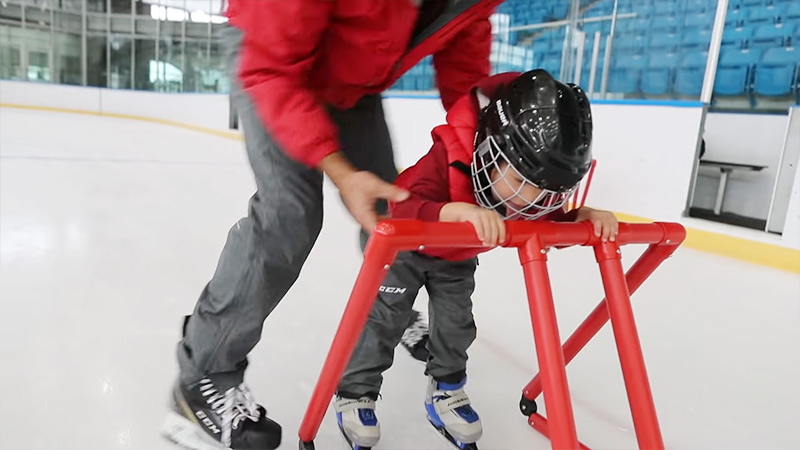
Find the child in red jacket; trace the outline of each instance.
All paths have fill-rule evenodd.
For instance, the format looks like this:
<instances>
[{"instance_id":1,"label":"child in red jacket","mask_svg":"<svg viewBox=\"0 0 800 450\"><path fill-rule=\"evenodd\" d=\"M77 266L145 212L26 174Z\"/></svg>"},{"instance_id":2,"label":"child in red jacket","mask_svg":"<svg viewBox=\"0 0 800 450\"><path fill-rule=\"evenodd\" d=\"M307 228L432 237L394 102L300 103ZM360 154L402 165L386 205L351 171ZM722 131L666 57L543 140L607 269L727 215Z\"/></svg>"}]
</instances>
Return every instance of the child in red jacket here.
<instances>
[{"instance_id":1,"label":"child in red jacket","mask_svg":"<svg viewBox=\"0 0 800 450\"><path fill-rule=\"evenodd\" d=\"M429 421L446 437L461 448L473 448L482 433L481 421L465 392L467 351L477 334L471 310L477 255L505 240L504 220L592 221L597 236L614 241L617 231L617 221L613 214L584 207L565 213L563 205L590 168L592 121L588 98L578 86L557 82L544 70L535 70L522 74L514 73L497 75L488 79L456 103L447 115L447 124L433 129L433 148L418 163L401 174L396 183L411 191L410 199L391 205L392 217L432 221L472 223L486 248L438 249L401 253L387 274L369 319L338 388L335 409L340 428L353 447L371 447L379 441L380 429L374 410L382 381L382 372L391 366L395 347L402 335L419 289L425 287L429 295L430 336L427 344L430 354L426 369L429 381L425 406Z\"/></svg>"}]
</instances>

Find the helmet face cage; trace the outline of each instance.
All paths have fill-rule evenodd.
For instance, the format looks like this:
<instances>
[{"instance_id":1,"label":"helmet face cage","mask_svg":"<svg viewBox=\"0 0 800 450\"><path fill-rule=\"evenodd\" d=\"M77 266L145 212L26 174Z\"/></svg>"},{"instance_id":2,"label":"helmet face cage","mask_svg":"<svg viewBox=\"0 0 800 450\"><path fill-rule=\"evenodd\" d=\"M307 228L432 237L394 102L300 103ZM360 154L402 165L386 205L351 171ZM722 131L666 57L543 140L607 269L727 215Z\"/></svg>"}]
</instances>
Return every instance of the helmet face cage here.
<instances>
[{"instance_id":1,"label":"helmet face cage","mask_svg":"<svg viewBox=\"0 0 800 450\"><path fill-rule=\"evenodd\" d=\"M482 207L494 210L503 215L506 220L534 220L562 208L575 189L574 186L565 190L555 191L541 188L520 173L504 153L494 137L489 135L477 146L471 166L472 180L477 203ZM527 185L532 185L542 192L535 198L524 198L523 191ZM509 180L509 176L512 171L521 181L518 187L514 187ZM511 194L505 197L499 194L497 187L503 183ZM492 171L497 171L496 181L492 181Z\"/></svg>"}]
</instances>

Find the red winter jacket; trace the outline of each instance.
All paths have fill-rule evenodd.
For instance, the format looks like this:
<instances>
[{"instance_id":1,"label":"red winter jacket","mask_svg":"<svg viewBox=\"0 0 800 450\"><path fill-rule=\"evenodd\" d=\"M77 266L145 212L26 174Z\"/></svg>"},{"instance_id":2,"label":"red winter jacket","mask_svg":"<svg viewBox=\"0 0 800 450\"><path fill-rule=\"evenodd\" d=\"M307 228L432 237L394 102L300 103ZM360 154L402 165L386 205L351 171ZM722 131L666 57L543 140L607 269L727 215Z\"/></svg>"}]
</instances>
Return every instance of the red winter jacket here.
<instances>
[{"instance_id":1,"label":"red winter jacket","mask_svg":"<svg viewBox=\"0 0 800 450\"><path fill-rule=\"evenodd\" d=\"M446 110L475 83L488 75L491 38L490 14L502 0L462 0L448 2L445 11L426 14L431 9L442 9L440 1L426 3L422 16L410 0L231 0L227 12L231 24L244 32L239 71L240 81L252 99L266 128L291 157L313 167L323 158L339 149L336 130L325 110L325 104L340 108L352 107L363 95L381 93L424 57L433 53L439 91Z\"/></svg>"},{"instance_id":2,"label":"red winter jacket","mask_svg":"<svg viewBox=\"0 0 800 450\"><path fill-rule=\"evenodd\" d=\"M390 211L392 218L405 219L417 219L425 221L439 221L439 214L445 204L451 202L463 202L477 205L469 167L472 161L474 150L474 137L477 129L479 108L473 95L468 94L461 98L450 110L447 115L447 124L436 127L432 132L433 144L429 152L413 166L401 173L395 183L408 190L411 195L407 200L399 203L390 203ZM449 260L462 260L472 258L483 252L490 250L489 248L457 248L455 249L426 249L421 253ZM501 84L506 84L518 77L520 73L506 73L492 76L477 85L490 97ZM561 209L538 220L567 221L575 221L576 210L567 213Z\"/></svg>"}]
</instances>

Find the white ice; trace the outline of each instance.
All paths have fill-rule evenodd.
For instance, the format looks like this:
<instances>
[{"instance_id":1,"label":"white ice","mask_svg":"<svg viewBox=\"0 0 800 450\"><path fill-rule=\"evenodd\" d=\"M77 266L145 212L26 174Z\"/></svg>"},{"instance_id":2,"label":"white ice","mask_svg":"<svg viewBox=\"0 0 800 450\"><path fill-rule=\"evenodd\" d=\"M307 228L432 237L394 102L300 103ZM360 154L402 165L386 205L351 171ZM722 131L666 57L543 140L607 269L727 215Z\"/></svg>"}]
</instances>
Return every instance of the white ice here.
<instances>
[{"instance_id":1,"label":"white ice","mask_svg":"<svg viewBox=\"0 0 800 450\"><path fill-rule=\"evenodd\" d=\"M254 185L240 142L158 124L90 116L0 108L0 449L55 450L173 449L158 433L176 371L175 350L181 322L212 273L229 228L243 214ZM632 299L665 444L670 449L799 449L800 439L800 276L683 248L663 266ZM325 228L296 285L267 321L261 342L252 353L246 380L272 417L284 425L284 449L297 448L297 430L360 263L355 224L345 213L333 189L327 187ZM529 427L517 407L521 389L538 369L521 272L513 250L498 250L481 257L474 303L479 336L470 353L468 391L485 424L481 449L549 449L549 441ZM636 449L636 441L611 331L607 326L567 369L580 439L589 447L603 449ZM425 382L423 367L398 350L395 366L387 373L378 413L385 432L378 449L448 449L448 445L427 425L422 404ZM602 297L598 272L590 249L552 251L549 263L563 340ZM346 449L330 409L316 440L317 449ZM624 262L629 265L641 249L624 249Z\"/></svg>"}]
</instances>

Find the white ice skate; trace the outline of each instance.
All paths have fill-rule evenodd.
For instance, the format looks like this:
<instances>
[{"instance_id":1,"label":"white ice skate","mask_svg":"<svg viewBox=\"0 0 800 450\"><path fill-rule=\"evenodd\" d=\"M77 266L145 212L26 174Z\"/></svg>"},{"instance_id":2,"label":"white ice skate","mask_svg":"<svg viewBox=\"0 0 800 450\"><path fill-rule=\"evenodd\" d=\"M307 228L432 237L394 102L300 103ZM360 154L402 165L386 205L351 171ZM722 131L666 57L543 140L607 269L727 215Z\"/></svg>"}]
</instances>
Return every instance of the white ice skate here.
<instances>
[{"instance_id":1,"label":"white ice skate","mask_svg":"<svg viewBox=\"0 0 800 450\"><path fill-rule=\"evenodd\" d=\"M429 421L445 438L458 448L466 450L477 450L476 441L482 436L482 427L480 418L471 406L469 397L464 391L466 377L458 383L454 384L439 382L430 377L426 397L425 405Z\"/></svg>"},{"instance_id":2,"label":"white ice skate","mask_svg":"<svg viewBox=\"0 0 800 450\"><path fill-rule=\"evenodd\" d=\"M334 407L339 427L343 435L353 450L368 450L373 446L377 444L380 438L380 425L375 414L375 401L367 397L363 397L359 399L349 399L336 396Z\"/></svg>"}]
</instances>

